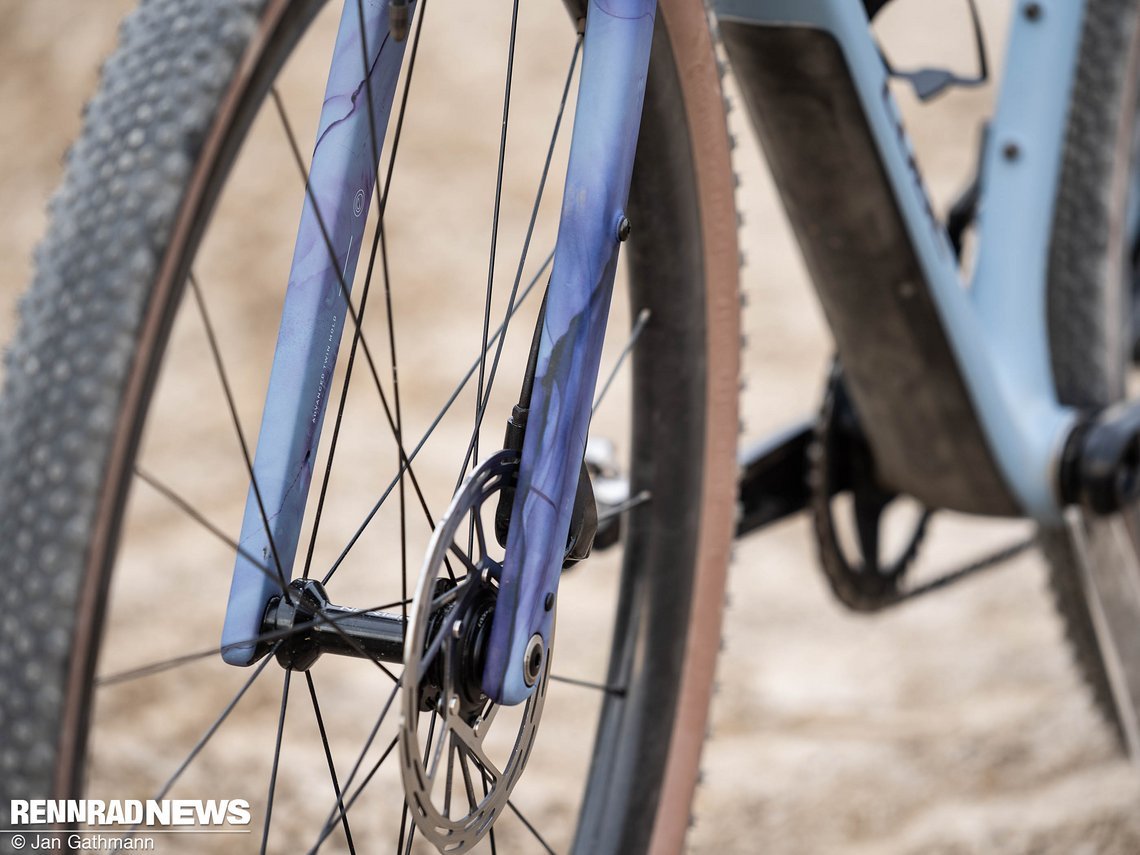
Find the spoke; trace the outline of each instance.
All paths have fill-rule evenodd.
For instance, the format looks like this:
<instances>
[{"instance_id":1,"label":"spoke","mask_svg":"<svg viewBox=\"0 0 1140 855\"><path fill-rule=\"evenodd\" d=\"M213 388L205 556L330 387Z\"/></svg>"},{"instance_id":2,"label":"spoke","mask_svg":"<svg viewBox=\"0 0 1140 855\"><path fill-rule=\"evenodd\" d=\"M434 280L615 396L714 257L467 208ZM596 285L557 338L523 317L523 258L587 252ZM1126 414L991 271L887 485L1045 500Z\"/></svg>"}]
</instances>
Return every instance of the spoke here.
<instances>
[{"instance_id":1,"label":"spoke","mask_svg":"<svg viewBox=\"0 0 1140 855\"><path fill-rule=\"evenodd\" d=\"M332 754L311 671L305 671L306 681L318 729L329 770L330 778L341 815L341 821L350 853L355 855L355 848L341 791L335 769L335 765Z\"/></svg>"},{"instance_id":2,"label":"spoke","mask_svg":"<svg viewBox=\"0 0 1140 855\"><path fill-rule=\"evenodd\" d=\"M408 73L406 77L392 145L392 152L389 158L382 195L379 201L381 214L386 208L393 176L395 162L401 138L412 77L414 73L420 38L429 0L420 0L415 34L413 38L409 59Z\"/></svg>"},{"instance_id":3,"label":"spoke","mask_svg":"<svg viewBox=\"0 0 1140 855\"><path fill-rule=\"evenodd\" d=\"M287 602L291 602L282 565L269 524L266 510L255 474L252 460L238 413L216 338L196 276L191 270L188 277L205 330L215 366L224 392L227 404L256 500L262 523L273 555L275 568L282 593Z\"/></svg>"},{"instance_id":4,"label":"spoke","mask_svg":"<svg viewBox=\"0 0 1140 855\"><path fill-rule=\"evenodd\" d=\"M427 1L422 0L406 76L384 188L381 193L378 173L375 188L378 211L378 223L375 231L359 308L359 319L363 321L372 281L378 242L383 241L383 224L393 172L402 131ZM361 340L361 327L359 323L354 331L328 456L306 556L303 577L308 578L338 441L358 346ZM403 431L387 260L386 244L381 244L387 304L388 327L393 379L393 395L395 406L395 434L399 451L398 464L402 462ZM372 152L375 162L379 163L379 148L375 133L369 57L364 23L363 0L358 0L357 5L361 37L362 59L367 95ZM406 565L404 480L401 476L400 487L403 599L407 599ZM434 530L434 519L417 484L416 490L430 527ZM408 617L405 605L402 616Z\"/></svg>"},{"instance_id":5,"label":"spoke","mask_svg":"<svg viewBox=\"0 0 1140 855\"><path fill-rule=\"evenodd\" d=\"M417 677L417 682L423 679L439 651L440 648L450 631L450 625L445 621L436 631L435 636L426 647L420 661ZM460 586L463 590L461 598L454 611L458 614L464 614L471 603L472 594L476 589L474 583Z\"/></svg>"},{"instance_id":6,"label":"spoke","mask_svg":"<svg viewBox=\"0 0 1140 855\"><path fill-rule=\"evenodd\" d=\"M457 719L451 724L451 728L464 745L464 749L475 761L483 773L488 775L493 781L502 778L502 773L486 754L483 747L483 741L478 737L467 723L461 719Z\"/></svg>"},{"instance_id":7,"label":"spoke","mask_svg":"<svg viewBox=\"0 0 1140 855\"><path fill-rule=\"evenodd\" d=\"M435 778L444 748L449 742L449 726L446 718L449 714L448 705L454 693L451 662L453 645L447 645L443 651L443 689L439 703L439 716L442 722L442 729L430 766L427 766L427 756L430 751L430 747L425 754L425 764L429 781L429 795L434 789Z\"/></svg>"},{"instance_id":8,"label":"spoke","mask_svg":"<svg viewBox=\"0 0 1140 855\"><path fill-rule=\"evenodd\" d=\"M402 449L402 433L403 427L399 389L397 359L391 293L391 282L383 223L381 219L377 229L382 249L382 262L385 291L392 373L393 393L396 415L396 428L398 443ZM401 473L399 484L400 553L401 583L401 596L406 600L408 596L408 570L405 480ZM429 527L434 531L434 522L429 512ZM403 617L407 620L407 607L404 606ZM398 467L402 462L398 457L397 461ZM448 571L454 576L449 564Z\"/></svg>"},{"instance_id":9,"label":"spoke","mask_svg":"<svg viewBox=\"0 0 1140 855\"><path fill-rule=\"evenodd\" d=\"M434 784L434 779L438 770L439 764L442 759L444 749L448 742L447 737L451 735L446 721L444 721L443 730L439 737L441 737L436 744L434 753L431 758L430 768L428 771L428 776Z\"/></svg>"},{"instance_id":10,"label":"spoke","mask_svg":"<svg viewBox=\"0 0 1140 855\"><path fill-rule=\"evenodd\" d=\"M426 765L432 746L437 721L439 717L432 712L429 723L429 727L426 741L423 762ZM404 855L409 855L414 839L416 831L416 826L413 820L410 824L410 830L407 836L405 848L403 849ZM405 816L407 812L407 804L405 800ZM401 832L401 838L403 838L403 826Z\"/></svg>"},{"instance_id":11,"label":"spoke","mask_svg":"<svg viewBox=\"0 0 1140 855\"><path fill-rule=\"evenodd\" d=\"M635 496L609 508L604 512L598 515L597 522L600 524L620 515L626 513L635 508L650 501L652 497L651 491L643 490Z\"/></svg>"},{"instance_id":12,"label":"spoke","mask_svg":"<svg viewBox=\"0 0 1140 855\"><path fill-rule=\"evenodd\" d=\"M454 775L454 763L455 755L457 751L455 734L453 732L448 734L448 744L449 742L443 811L444 818L450 818L451 804Z\"/></svg>"},{"instance_id":13,"label":"spoke","mask_svg":"<svg viewBox=\"0 0 1140 855\"><path fill-rule=\"evenodd\" d=\"M618 697L624 697L627 693L625 688L608 685L580 679L551 674L550 680L570 685L591 689Z\"/></svg>"},{"instance_id":14,"label":"spoke","mask_svg":"<svg viewBox=\"0 0 1140 855\"><path fill-rule=\"evenodd\" d=\"M482 417L482 403L484 395L485 372L497 248L510 107L519 7L519 0L513 0L512 13L499 146L495 195L483 320L481 356L474 416L474 459L478 460L480 428Z\"/></svg>"},{"instance_id":15,"label":"spoke","mask_svg":"<svg viewBox=\"0 0 1140 855\"><path fill-rule=\"evenodd\" d=\"M531 833L542 847L551 855L555 855L554 851L545 840L535 827L522 813L512 801L508 799L507 804L509 808ZM480 771L484 787L486 787L490 777L487 770L477 757L471 755L472 760Z\"/></svg>"},{"instance_id":16,"label":"spoke","mask_svg":"<svg viewBox=\"0 0 1140 855\"><path fill-rule=\"evenodd\" d=\"M400 828L400 832L396 848L396 855L400 855L404 848L404 844L407 833L407 827L409 816L409 808L405 797L401 815Z\"/></svg>"},{"instance_id":17,"label":"spoke","mask_svg":"<svg viewBox=\"0 0 1140 855\"><path fill-rule=\"evenodd\" d=\"M398 482L399 477L415 459L476 371L479 363L476 359L449 397L413 450L405 459L396 477L388 485L324 577L321 583L326 584L342 563L352 548L366 529ZM503 334L510 319L534 289L543 274L553 260L553 252L551 252L511 309L503 323L496 332L494 339L500 339Z\"/></svg>"},{"instance_id":18,"label":"spoke","mask_svg":"<svg viewBox=\"0 0 1140 855\"><path fill-rule=\"evenodd\" d=\"M648 308L643 308L639 314L630 334L629 338L595 400L592 409L592 415L596 413L619 371L638 341L652 314Z\"/></svg>"},{"instance_id":19,"label":"spoke","mask_svg":"<svg viewBox=\"0 0 1140 855\"><path fill-rule=\"evenodd\" d=\"M291 669L286 669L284 678L280 708L279 719L276 734L275 746L268 791L266 813L260 851L261 855L266 853L270 828L278 770L283 738L283 732L292 673Z\"/></svg>"},{"instance_id":20,"label":"spoke","mask_svg":"<svg viewBox=\"0 0 1140 855\"><path fill-rule=\"evenodd\" d=\"M526 818L512 801L510 799L507 803L509 808L530 832L549 855L555 855L554 851L549 845L531 822Z\"/></svg>"},{"instance_id":21,"label":"spoke","mask_svg":"<svg viewBox=\"0 0 1140 855\"><path fill-rule=\"evenodd\" d=\"M473 811L477 809L479 802L476 796L473 784L467 757L460 743L457 747L457 753L460 761L460 765L467 799L469 804L469 810ZM453 740L457 738L453 735Z\"/></svg>"},{"instance_id":22,"label":"spoke","mask_svg":"<svg viewBox=\"0 0 1140 855\"><path fill-rule=\"evenodd\" d=\"M400 685L398 681L390 693L362 749L356 759L348 777L343 786L346 791L350 788L390 709L397 695ZM330 812L320 836L310 852L316 851L338 823L338 806L334 805ZM365 780L346 804L346 810L352 804L371 778L371 773ZM381 761L389 754L396 742L395 738L384 754Z\"/></svg>"},{"instance_id":23,"label":"spoke","mask_svg":"<svg viewBox=\"0 0 1140 855\"><path fill-rule=\"evenodd\" d=\"M352 303L347 285L339 265L333 264L340 292L354 329L354 342L357 338L382 405L388 425L396 440L401 460L400 477L406 470L430 522L432 518L414 472L410 468L411 460L406 453L396 427L394 416L381 383L376 365L362 329L359 315ZM297 166L304 182L306 194L311 204L328 253L330 258L336 258L330 236L313 192L294 132L283 102L276 88L272 86L271 94Z\"/></svg>"},{"instance_id":24,"label":"spoke","mask_svg":"<svg viewBox=\"0 0 1140 855\"><path fill-rule=\"evenodd\" d=\"M351 808L363 791L398 744L398 737L395 737L388 745L377 762L373 766L362 782L360 786L349 799L344 808L345 813ZM309 852L309 855L316 853L336 824L335 818L330 824L326 824L318 841Z\"/></svg>"},{"instance_id":25,"label":"spoke","mask_svg":"<svg viewBox=\"0 0 1140 855\"><path fill-rule=\"evenodd\" d=\"M384 225L384 220L406 114L408 98L414 73L428 0L422 0L416 20L416 29L411 48L408 67L382 194L377 174L376 190L378 205L378 219L370 254L365 289L370 284L378 246L381 254L381 264L385 290L386 311L396 419L397 442L399 449L403 448L402 432L403 428L398 376L398 364L395 338L390 269ZM405 488L403 474L399 482L399 507L401 538L401 596L408 600ZM434 517L423 504L430 528L434 531ZM380 163L373 132L373 154ZM358 10L363 23L362 0L358 0ZM417 485L417 491L422 503L424 498ZM407 606L403 611L403 617L407 620ZM363 56L367 63L367 53ZM398 458L398 466L403 462Z\"/></svg>"},{"instance_id":26,"label":"spoke","mask_svg":"<svg viewBox=\"0 0 1140 855\"><path fill-rule=\"evenodd\" d=\"M516 309L516 295L520 285L552 161L582 42L580 36L576 41L545 160L513 284L507 312L500 330L505 330ZM479 410L475 427L460 472L457 490L476 450L477 437L489 402L490 391L493 386L505 341L505 335L499 339L488 377L486 394L477 400ZM519 299L520 304L532 286L533 282L527 288L523 298ZM553 259L552 254L546 263Z\"/></svg>"},{"instance_id":27,"label":"spoke","mask_svg":"<svg viewBox=\"0 0 1140 855\"><path fill-rule=\"evenodd\" d=\"M481 557L487 557L488 550L483 521L480 511L481 507L473 510L473 518L476 536L479 547Z\"/></svg>"},{"instance_id":28,"label":"spoke","mask_svg":"<svg viewBox=\"0 0 1140 855\"><path fill-rule=\"evenodd\" d=\"M450 546L450 550L455 556L459 558L461 562L470 574L477 578L480 576L480 569L474 564L469 556L460 546L453 541Z\"/></svg>"},{"instance_id":29,"label":"spoke","mask_svg":"<svg viewBox=\"0 0 1140 855\"><path fill-rule=\"evenodd\" d=\"M491 847L492 855L497 855L497 848L493 824L489 831L489 842ZM489 790L487 781L485 777L482 777L482 784L484 799L489 795Z\"/></svg>"},{"instance_id":30,"label":"spoke","mask_svg":"<svg viewBox=\"0 0 1140 855\"><path fill-rule=\"evenodd\" d=\"M358 26L358 33L360 38L363 80L366 94L366 104L369 123L369 135L373 162L379 169L380 151L376 131L372 89L371 82L372 62L368 49L368 37L363 6L363 0L357 0ZM383 204L383 197L380 192L378 174L376 174L376 193L378 204ZM381 42L380 51L381 53L391 33L386 33Z\"/></svg>"},{"instance_id":31,"label":"spoke","mask_svg":"<svg viewBox=\"0 0 1140 855\"><path fill-rule=\"evenodd\" d=\"M135 465L134 472L137 477L162 495L235 552L248 561L276 584L282 593L286 593L287 588L280 588L281 578L258 561L252 554L245 550L234 540L211 522L206 517L172 489Z\"/></svg>"},{"instance_id":32,"label":"spoke","mask_svg":"<svg viewBox=\"0 0 1140 855\"><path fill-rule=\"evenodd\" d=\"M332 624L372 611L385 611L404 604L400 600L377 607L353 610L333 616L321 613L312 620L297 625L292 628L270 631L249 639L218 647L213 647L108 675L95 678L94 685L101 687L122 683L163 672L211 657L216 657L231 649L253 645L284 639L316 626L327 623Z\"/></svg>"},{"instance_id":33,"label":"spoke","mask_svg":"<svg viewBox=\"0 0 1140 855\"><path fill-rule=\"evenodd\" d=\"M458 597L466 588L468 582L462 582L457 585L443 592L432 600L432 612L447 604Z\"/></svg>"},{"instance_id":34,"label":"spoke","mask_svg":"<svg viewBox=\"0 0 1140 855\"><path fill-rule=\"evenodd\" d=\"M155 795L153 800L158 801L163 799L191 763L195 759L233 710L251 686L264 671L266 667L272 660L272 655L276 648L261 662L216 719L208 728L176 770Z\"/></svg>"}]
</instances>

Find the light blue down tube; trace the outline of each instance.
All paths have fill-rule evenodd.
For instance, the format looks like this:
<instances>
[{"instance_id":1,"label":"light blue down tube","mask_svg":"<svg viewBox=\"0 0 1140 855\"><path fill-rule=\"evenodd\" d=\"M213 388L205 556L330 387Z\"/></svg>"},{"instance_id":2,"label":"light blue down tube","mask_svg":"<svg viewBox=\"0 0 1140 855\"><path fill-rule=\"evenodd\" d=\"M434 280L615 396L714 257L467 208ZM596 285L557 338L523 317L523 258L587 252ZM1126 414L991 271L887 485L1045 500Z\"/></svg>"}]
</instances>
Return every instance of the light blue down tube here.
<instances>
[{"instance_id":1,"label":"light blue down tube","mask_svg":"<svg viewBox=\"0 0 1140 855\"><path fill-rule=\"evenodd\" d=\"M267 532L252 483L248 494L239 542L245 555L237 556L222 637L223 657L228 664L247 665L254 661L255 645L240 643L259 636L267 603L279 593L272 538L285 580L290 580L338 350L345 327L346 306L340 283L351 287L376 180L377 160L369 127L368 94L371 90L377 151L384 139L406 45L388 35L388 0L362 0L370 77L365 79L358 0L345 0L309 172L311 193L305 195L254 462L254 475L269 523Z\"/></svg>"}]
</instances>

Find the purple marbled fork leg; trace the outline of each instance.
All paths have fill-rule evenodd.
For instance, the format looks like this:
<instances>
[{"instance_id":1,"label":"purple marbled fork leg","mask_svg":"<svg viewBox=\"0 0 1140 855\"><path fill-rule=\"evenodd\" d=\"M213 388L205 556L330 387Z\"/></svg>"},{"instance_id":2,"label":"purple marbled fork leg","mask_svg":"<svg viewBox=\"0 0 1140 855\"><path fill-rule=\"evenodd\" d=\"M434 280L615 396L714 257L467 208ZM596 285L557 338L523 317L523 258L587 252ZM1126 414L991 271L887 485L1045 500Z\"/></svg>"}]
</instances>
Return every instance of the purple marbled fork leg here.
<instances>
[{"instance_id":1,"label":"purple marbled fork leg","mask_svg":"<svg viewBox=\"0 0 1140 855\"><path fill-rule=\"evenodd\" d=\"M528 640L537 632L548 650L555 610L545 606L556 594L586 440L618 255L618 227L627 201L641 117L657 0L593 0L589 3L578 105L537 369L498 598L482 685L488 696L503 704L520 704L534 690L523 680L523 660Z\"/></svg>"},{"instance_id":2,"label":"purple marbled fork leg","mask_svg":"<svg viewBox=\"0 0 1140 855\"><path fill-rule=\"evenodd\" d=\"M256 451L254 473L268 520L268 532L251 483L239 541L246 555L259 558L262 567L276 570L271 538L285 579L290 579L336 360L346 321L346 307L339 280L350 286L356 269L376 177L378 151L388 124L406 42L391 39L388 32L388 0L362 0L369 68L366 84L358 0L345 0L309 172L311 193L305 196ZM267 603L279 593L279 585L254 563L239 554L235 564L222 637L225 662L246 666L256 660L257 649L240 643L259 635ZM369 129L368 91L371 95L376 145ZM321 229L322 219L328 235L328 244Z\"/></svg>"}]
</instances>

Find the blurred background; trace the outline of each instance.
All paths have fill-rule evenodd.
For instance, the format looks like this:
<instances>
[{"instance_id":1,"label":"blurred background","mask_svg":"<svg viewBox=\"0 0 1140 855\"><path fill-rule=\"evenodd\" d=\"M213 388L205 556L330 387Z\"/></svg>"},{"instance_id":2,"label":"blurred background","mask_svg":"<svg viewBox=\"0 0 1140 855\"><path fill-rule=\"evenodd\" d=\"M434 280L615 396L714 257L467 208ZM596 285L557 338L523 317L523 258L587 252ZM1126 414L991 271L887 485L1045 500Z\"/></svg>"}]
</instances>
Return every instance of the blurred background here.
<instances>
[{"instance_id":1,"label":"blurred background","mask_svg":"<svg viewBox=\"0 0 1140 855\"><path fill-rule=\"evenodd\" d=\"M731 598L713 716L690 847L700 853L1132 853L1140 851L1140 784L1095 712L1073 667L1035 554L893 613L870 618L847 614L832 600L817 567L807 522L795 519L737 545L730 583ZM96 85L99 64L113 48L118 21L134 4L129 0L0 0L0 336L12 333L16 302L30 275L32 250L45 228L45 204L60 178L62 155L80 127L80 109ZM818 406L830 354L830 340L746 118L738 109L729 118L739 144L735 151L747 294L743 444L810 413ZM943 211L971 175L981 123L993 105L989 86L920 106L903 89L898 91L932 194ZM896 66L947 64L965 72L976 66L965 0L897 0L876 26ZM920 560L924 573L956 565L1018 537L1023 527L938 516ZM993 64L999 70L1009 0L980 0ZM257 197L257 211L295 223L296 188L282 180ZM327 54L316 51L313 66L289 66L299 90L320 93ZM538 752L527 774L557 787L564 755ZM286 816L300 805L304 788L285 786L278 794L277 811ZM557 89L565 64L536 61L531 71ZM437 161L461 162L473 152L447 149L449 137L437 134ZM432 193L430 161L408 178L419 193ZM112 708L137 710L144 694L124 696ZM531 13L563 23L560 3ZM447 270L449 248L426 262L435 270ZM522 178L517 198L525 201L534 176ZM543 730L539 742L558 743L557 731ZM312 128L303 125L299 137L307 152ZM275 711L276 697L269 691L258 701ZM241 253L222 236L222 255ZM118 742L102 750L111 756L127 750ZM138 755L130 762L143 769L153 758ZM177 715L177 708L159 708L154 716ZM477 109L458 97L457 109Z\"/></svg>"}]
</instances>

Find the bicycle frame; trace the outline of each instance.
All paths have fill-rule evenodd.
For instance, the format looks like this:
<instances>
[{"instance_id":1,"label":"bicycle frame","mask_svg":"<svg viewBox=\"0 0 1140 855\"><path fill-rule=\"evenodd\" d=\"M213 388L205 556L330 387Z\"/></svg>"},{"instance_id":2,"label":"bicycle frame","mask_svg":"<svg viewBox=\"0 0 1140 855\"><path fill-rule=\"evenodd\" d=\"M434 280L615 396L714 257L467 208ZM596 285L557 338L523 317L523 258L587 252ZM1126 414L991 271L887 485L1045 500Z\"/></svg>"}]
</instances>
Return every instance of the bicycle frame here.
<instances>
[{"instance_id":1,"label":"bicycle frame","mask_svg":"<svg viewBox=\"0 0 1140 855\"><path fill-rule=\"evenodd\" d=\"M869 219L882 225L879 294L893 319L896 353L935 360L946 379L932 394L962 397L954 430L979 433L979 467L992 466L997 490L984 512L1026 515L1050 525L1061 520L1056 478L1059 456L1078 414L1060 405L1053 390L1045 318L1046 261L1069 89L1072 81L1084 2L1048 0L1035 5L1043 13L1015 17L999 104L985 158L977 269L967 289L942 226L933 217L863 5L847 0L716 0L723 32L754 114L776 103L764 75L806 50L814 63L801 82L826 100L834 86L849 121L865 126L864 160L828 192L841 194L848 179L855 205L864 191L880 206L868 217L831 221L841 235L857 238ZM524 651L535 636L547 643L597 375L638 134L656 0L590 0L577 113L531 408L483 681L484 691L498 703L519 703L532 693L523 675ZM261 429L241 537L243 550L290 578L331 376L379 156L370 144L369 118L382 141L403 56L402 43L385 38L388 0L366 0L363 27L369 42L369 77L364 78L356 0L346 0L334 55ZM826 277L836 235L812 226L811 217L837 216L824 206L809 207L788 149L801 146L796 133L821 117L801 114L802 123L773 121L761 133L848 367L855 366L852 393L860 405L859 354L873 349L882 330L851 324L836 286L861 283ZM238 556L222 640L227 645L258 635L267 603L281 591L256 561ZM868 427L878 453L894 416L888 407ZM251 664L258 650L229 646L224 658L234 664ZM768 37L787 33L809 34L797 44ZM768 54L754 48L762 41L780 48ZM371 109L360 109L364 92L372 95ZM944 340L944 354L925 339Z\"/></svg>"},{"instance_id":2,"label":"bicycle frame","mask_svg":"<svg viewBox=\"0 0 1140 855\"><path fill-rule=\"evenodd\" d=\"M849 0L714 0L723 38L809 263L877 461L890 463L910 437L914 453L893 468L894 484L922 498L935 479L922 477L922 454L935 455L944 445L948 468L995 468L990 500L976 505L977 480L929 497L931 507L959 506L966 511L1030 516L1047 525L1058 525L1062 518L1057 483L1058 460L1078 414L1057 402L1049 359L1045 295L1048 249L1067 110L1081 31L1084 0L1053 0L1016 6L999 100L985 149L977 264L967 288L941 224L934 219L863 4ZM835 159L834 185L813 187L801 154L814 132L824 135ZM976 461L961 459L962 434L980 432ZM933 401L928 411L914 405L914 395L945 399L960 394L961 405L950 413L944 400ZM912 367L914 384L891 395L891 381ZM822 192L836 202L854 199L849 210L832 213L819 199ZM778 88L802 87L808 97L782 100ZM879 256L868 256L863 246L883 236ZM830 105L828 115L811 114L812 102ZM867 138L866 158L856 157L863 134ZM851 245L836 248L837 238L849 239ZM936 352L943 336L949 351ZM876 274L897 278L876 282Z\"/></svg>"},{"instance_id":3,"label":"bicycle frame","mask_svg":"<svg viewBox=\"0 0 1140 855\"><path fill-rule=\"evenodd\" d=\"M523 676L523 654L528 642L537 634L547 649L553 625L553 607L589 423L640 122L657 0L590 0L582 64L577 113L536 374L496 612L484 674L484 691L497 702L519 703L532 693ZM238 665L252 664L262 651L239 642L259 635L267 606L290 578L334 365L380 153L372 149L369 119L374 123L376 141L384 138L403 55L403 44L387 37L388 0L366 0L361 22L356 0L345 0L311 166L309 188L299 230L246 506L222 639L225 661ZM364 31L370 60L366 79L359 33ZM265 569L282 571L278 582Z\"/></svg>"}]
</instances>

